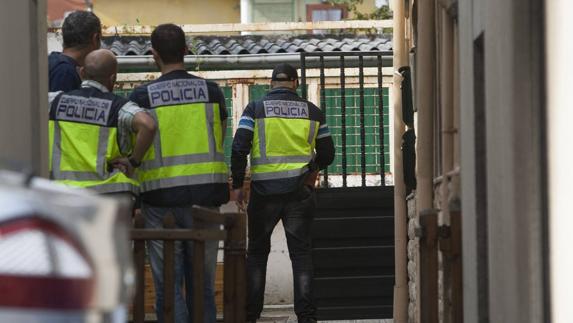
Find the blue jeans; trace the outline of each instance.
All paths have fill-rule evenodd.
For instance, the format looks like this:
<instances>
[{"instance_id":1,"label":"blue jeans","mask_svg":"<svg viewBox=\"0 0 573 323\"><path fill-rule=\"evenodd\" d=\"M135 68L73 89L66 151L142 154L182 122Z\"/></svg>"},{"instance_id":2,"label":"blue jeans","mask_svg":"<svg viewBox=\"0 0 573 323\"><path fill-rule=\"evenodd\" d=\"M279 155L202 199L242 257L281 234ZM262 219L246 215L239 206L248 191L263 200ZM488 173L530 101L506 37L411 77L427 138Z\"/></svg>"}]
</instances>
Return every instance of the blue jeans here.
<instances>
[{"instance_id":1,"label":"blue jeans","mask_svg":"<svg viewBox=\"0 0 573 323\"><path fill-rule=\"evenodd\" d=\"M248 240L247 263L247 321L254 321L259 318L263 308L266 273L271 237L274 228L279 221L283 222L293 272L294 294L294 309L299 322L313 322L316 314L312 283L313 279L313 268L311 248L311 229L315 206L315 192L303 186L300 190L286 194L261 196L252 189L248 209Z\"/></svg>"},{"instance_id":2,"label":"blue jeans","mask_svg":"<svg viewBox=\"0 0 573 323\"><path fill-rule=\"evenodd\" d=\"M187 323L191 321L193 311L192 302L193 291L192 270L192 261L193 241L182 242L178 240L175 244L175 305L174 310L176 323ZM193 223L191 207L155 207L143 204L142 209L146 228L163 228L163 217L169 212L175 216L176 228L218 229L219 225L215 224ZM216 323L215 289L215 279L218 245L218 241L205 241L205 252L204 313L204 323ZM163 304L164 300L163 269L163 242L155 240L147 243L149 259L151 265L156 294L156 310L158 322L163 323ZM186 289L186 299L184 299L182 289L184 278Z\"/></svg>"}]
</instances>

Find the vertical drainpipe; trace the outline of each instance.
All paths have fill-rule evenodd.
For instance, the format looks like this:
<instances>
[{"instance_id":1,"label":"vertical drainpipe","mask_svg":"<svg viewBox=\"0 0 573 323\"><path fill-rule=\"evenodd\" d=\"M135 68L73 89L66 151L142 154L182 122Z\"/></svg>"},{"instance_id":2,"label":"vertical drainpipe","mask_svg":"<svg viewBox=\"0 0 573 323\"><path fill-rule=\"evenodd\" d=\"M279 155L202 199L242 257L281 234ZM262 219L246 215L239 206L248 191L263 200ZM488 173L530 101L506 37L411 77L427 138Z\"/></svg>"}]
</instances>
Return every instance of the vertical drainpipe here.
<instances>
[{"instance_id":1,"label":"vertical drainpipe","mask_svg":"<svg viewBox=\"0 0 573 323\"><path fill-rule=\"evenodd\" d=\"M417 1L418 9L417 16L416 73L416 86L415 90L417 111L417 132L416 155L416 177L417 181L416 200L416 208L419 213L433 208L433 171L434 165L433 128L434 110L436 102L436 84L434 76L436 72L436 49L435 42L436 38L435 9L436 4L434 0ZM420 310L420 300L417 304L419 316L421 314ZM420 288L418 288L418 297L420 297Z\"/></svg>"},{"instance_id":2,"label":"vertical drainpipe","mask_svg":"<svg viewBox=\"0 0 573 323\"><path fill-rule=\"evenodd\" d=\"M453 71L451 88L452 94L452 124L452 167L455 169L460 167L461 150L460 143L460 96L460 83L459 52L459 32L457 23L454 20L452 32L452 73ZM460 184L460 176L454 176L453 181L453 189L456 197L461 199Z\"/></svg>"},{"instance_id":3,"label":"vertical drainpipe","mask_svg":"<svg viewBox=\"0 0 573 323\"><path fill-rule=\"evenodd\" d=\"M251 7L250 6L250 0L240 0L240 14L241 22L242 24L249 23L250 21L250 19L249 19Z\"/></svg>"},{"instance_id":4,"label":"vertical drainpipe","mask_svg":"<svg viewBox=\"0 0 573 323\"><path fill-rule=\"evenodd\" d=\"M441 158L442 180L440 184L440 207L442 214L439 220L439 225L450 225L450 206L451 191L450 179L447 175L453 168L453 98L452 94L453 86L453 73L454 63L452 46L453 44L453 23L445 7L439 6L440 14L438 15L441 32L439 47L440 45L439 70L440 84L439 88L440 94L439 103L441 107L441 126L439 139L442 146ZM447 286L451 286L452 277L451 273L449 260L444 260L444 267L448 266L447 272L447 277L444 277L444 289L443 294L444 302L448 303L449 294ZM452 320L452 308L449 306L444 306L443 315L443 319L447 322Z\"/></svg>"},{"instance_id":5,"label":"vertical drainpipe","mask_svg":"<svg viewBox=\"0 0 573 323\"><path fill-rule=\"evenodd\" d=\"M571 121L573 117L573 110L571 106L571 85L573 81L573 64L570 59L573 51L573 42L567 41L573 28L573 21L570 16L573 9L573 3L569 0L554 0L545 2L545 24L546 52L545 56L546 80L547 145L548 198L549 218L549 261L550 287L546 286L550 292L551 322L558 323L564 323L573 322L573 308L570 303L573 286L573 280L571 274L573 270L573 259L570 255L569 251L571 247L571 229L573 225L573 219L571 215L571 184L573 180L573 173L570 168L573 163L573 149L571 149Z\"/></svg>"},{"instance_id":6,"label":"vertical drainpipe","mask_svg":"<svg viewBox=\"0 0 573 323\"><path fill-rule=\"evenodd\" d=\"M402 117L402 104L401 85L402 77L398 73L398 69L403 66L407 65L407 55L405 37L405 29L404 0L393 0L393 64L395 73L393 77L394 141L394 178L395 240L395 278L393 316L395 323L406 323L408 319L408 290L407 267L407 220L406 191L403 174L403 169L401 143L405 128Z\"/></svg>"},{"instance_id":7,"label":"vertical drainpipe","mask_svg":"<svg viewBox=\"0 0 573 323\"><path fill-rule=\"evenodd\" d=\"M252 22L251 11L251 6L250 1L252 0L240 0L240 19L241 24L246 24ZM246 35L251 34L250 32L241 32L241 35Z\"/></svg>"},{"instance_id":8,"label":"vertical drainpipe","mask_svg":"<svg viewBox=\"0 0 573 323\"><path fill-rule=\"evenodd\" d=\"M435 93L436 87L434 76L436 72L435 63L435 2L426 0L418 2L418 21L417 64L416 76L417 74L416 98L418 110L417 114L418 132L417 130L418 137L416 149L417 155L416 163L417 191L417 206L418 210L429 209L433 207L433 156L433 122L436 97Z\"/></svg>"},{"instance_id":9,"label":"vertical drainpipe","mask_svg":"<svg viewBox=\"0 0 573 323\"><path fill-rule=\"evenodd\" d=\"M441 206L445 220L449 219L448 205L449 203L449 182L446 174L453 170L453 97L452 93L453 87L453 75L454 63L452 47L453 41L453 23L447 12L446 8L440 6L440 24L441 28L440 57L440 94L441 116L441 133L442 151L441 158L443 179L441 185Z\"/></svg>"}]
</instances>

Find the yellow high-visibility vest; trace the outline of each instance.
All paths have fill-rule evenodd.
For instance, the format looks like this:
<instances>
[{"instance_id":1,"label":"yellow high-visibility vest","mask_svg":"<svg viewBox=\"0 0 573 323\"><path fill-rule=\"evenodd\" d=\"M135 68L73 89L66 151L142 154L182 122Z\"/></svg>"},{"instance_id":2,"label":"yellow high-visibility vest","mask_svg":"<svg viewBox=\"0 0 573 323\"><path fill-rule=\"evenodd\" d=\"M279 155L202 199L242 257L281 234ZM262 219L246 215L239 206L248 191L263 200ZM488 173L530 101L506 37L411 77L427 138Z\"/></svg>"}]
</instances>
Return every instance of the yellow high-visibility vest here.
<instances>
[{"instance_id":1,"label":"yellow high-visibility vest","mask_svg":"<svg viewBox=\"0 0 573 323\"><path fill-rule=\"evenodd\" d=\"M320 122L310 119L308 103L301 101L273 100L266 100L259 103L264 105L265 117L255 119L253 146L251 154L251 175L253 181L289 178L301 176L308 170L308 165L314 155L315 144Z\"/></svg>"},{"instance_id":2,"label":"yellow high-visibility vest","mask_svg":"<svg viewBox=\"0 0 573 323\"><path fill-rule=\"evenodd\" d=\"M138 182L116 169L109 172L108 167L108 162L122 156L119 147L117 137L118 113L122 106L129 101L110 93L104 93L90 86L67 93L58 95L51 104L49 126L49 167L51 179L70 186L93 189L100 193L107 193L130 192L136 194L139 186Z\"/></svg>"},{"instance_id":3,"label":"yellow high-visibility vest","mask_svg":"<svg viewBox=\"0 0 573 323\"><path fill-rule=\"evenodd\" d=\"M220 119L220 105L209 101L209 94L206 81L198 78L176 79L152 83L147 88L151 108L150 112L157 122L158 130L152 146L144 157L138 174L142 192L175 187L202 184L226 183L228 179L228 170L224 158L222 131L222 123Z\"/></svg>"}]
</instances>

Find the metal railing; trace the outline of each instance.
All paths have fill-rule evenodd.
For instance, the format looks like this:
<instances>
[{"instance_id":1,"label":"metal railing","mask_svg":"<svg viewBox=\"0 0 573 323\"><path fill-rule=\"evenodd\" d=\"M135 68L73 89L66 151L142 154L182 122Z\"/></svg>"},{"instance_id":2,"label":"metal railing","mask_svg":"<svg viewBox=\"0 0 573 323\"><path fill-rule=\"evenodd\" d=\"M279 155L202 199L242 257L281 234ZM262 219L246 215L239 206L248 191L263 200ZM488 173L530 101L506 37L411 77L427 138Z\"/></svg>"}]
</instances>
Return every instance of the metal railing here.
<instances>
[{"instance_id":1,"label":"metal railing","mask_svg":"<svg viewBox=\"0 0 573 323\"><path fill-rule=\"evenodd\" d=\"M347 188L347 178L348 174L347 165L347 135L346 110L347 106L346 97L346 82L345 69L349 67L351 61L353 66L356 66L356 60L359 71L359 116L360 138L360 155L361 177L362 187L366 187L366 146L365 113L364 68L371 66L377 68L378 95L378 124L380 128L378 132L380 148L380 168L381 186L385 186L385 176L384 169L385 159L384 155L383 106L383 75L382 71L383 63L383 58L392 54L392 52L376 51L370 52L300 52L301 68L301 81L302 97L307 100L307 91L306 84L307 82L306 71L310 62L314 62L318 58L318 67L320 70L320 108L325 114L327 113L326 96L325 92L326 88L325 73L325 58L336 61L335 66L339 68L340 72L341 120L341 135L342 147L341 151L342 169L342 186ZM328 183L328 168L323 172L325 183Z\"/></svg>"},{"instance_id":2,"label":"metal railing","mask_svg":"<svg viewBox=\"0 0 573 323\"><path fill-rule=\"evenodd\" d=\"M137 211L134 217L134 227L130 232L131 238L134 242L134 260L136 272L136 289L133 310L133 323L143 323L145 319L145 241L152 240L163 240L164 244L163 253L164 279L164 304L162 309L165 323L174 322L175 284L174 276L175 258L175 242L193 240L193 282L204 282L205 241L211 240L224 241L223 313L225 323L236 323L245 322L246 314L246 265L245 261L246 247L246 217L244 213L220 213L209 209L194 207L193 214L194 223L204 222L223 225L224 229L175 229L175 217L169 213L163 220L163 229L145 229L143 215ZM193 290L193 322L203 322L204 294L204 284L195 283Z\"/></svg>"}]
</instances>

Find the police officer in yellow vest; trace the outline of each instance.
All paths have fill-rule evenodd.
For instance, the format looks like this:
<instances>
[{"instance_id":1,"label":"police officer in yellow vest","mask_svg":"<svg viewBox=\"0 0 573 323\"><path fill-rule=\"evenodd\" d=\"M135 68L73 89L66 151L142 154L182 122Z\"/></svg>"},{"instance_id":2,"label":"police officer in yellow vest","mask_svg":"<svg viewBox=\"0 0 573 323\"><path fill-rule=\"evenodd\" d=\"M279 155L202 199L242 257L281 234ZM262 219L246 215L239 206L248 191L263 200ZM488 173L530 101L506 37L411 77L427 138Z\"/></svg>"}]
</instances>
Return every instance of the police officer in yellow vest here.
<instances>
[{"instance_id":1,"label":"police officer in yellow vest","mask_svg":"<svg viewBox=\"0 0 573 323\"><path fill-rule=\"evenodd\" d=\"M138 166L145 153L152 143L156 128L156 122L140 107L124 98L111 93L116 79L117 69L117 61L112 51L101 49L92 52L85 57L85 64L80 71L83 81L80 89L64 92L50 92L49 141L50 162L49 166L51 179L72 186L92 189L100 193L128 193L137 194L139 183L129 176L133 173L133 168Z\"/></svg>"},{"instance_id":2,"label":"police officer in yellow vest","mask_svg":"<svg viewBox=\"0 0 573 323\"><path fill-rule=\"evenodd\" d=\"M152 33L151 38L153 57L162 74L158 79L135 89L131 97L133 101L150 110L158 124L159 130L152 147L143 160L139 175L141 185L142 211L148 228L162 227L162 219L168 212L175 216L177 228L198 227L192 221L192 205L216 208L229 200L228 170L224 160L223 142L227 115L223 93L217 85L186 72L184 64L184 56L187 51L185 35L181 28L172 24L159 25ZM192 282L192 241L184 244L176 243L175 296L175 322L187 323L192 307L193 285L200 282ZM215 291L214 284L218 245L217 241L207 241L205 251L205 287L204 312L205 322L216 322ZM149 241L148 248L156 290L156 308L159 322L163 321L163 286L162 241ZM185 279L187 307L184 302L181 290L183 275Z\"/></svg>"},{"instance_id":3,"label":"police officer in yellow vest","mask_svg":"<svg viewBox=\"0 0 573 323\"><path fill-rule=\"evenodd\" d=\"M323 112L313 104L299 97L295 91L298 86L298 76L295 68L287 64L277 65L272 74L271 91L259 101L251 102L244 111L234 138L232 149L232 171L234 194L240 200L247 162L247 156L250 152L251 190L248 208L247 304L247 320L252 323L259 318L263 307L267 259L270 249L270 239L274 228L280 219L283 223L294 275L294 308L299 322L316 322L315 313L316 309L312 294L313 269L310 245L311 241L310 232L315 205L314 184L308 184L307 177L331 164L334 157L334 146Z\"/></svg>"}]
</instances>

